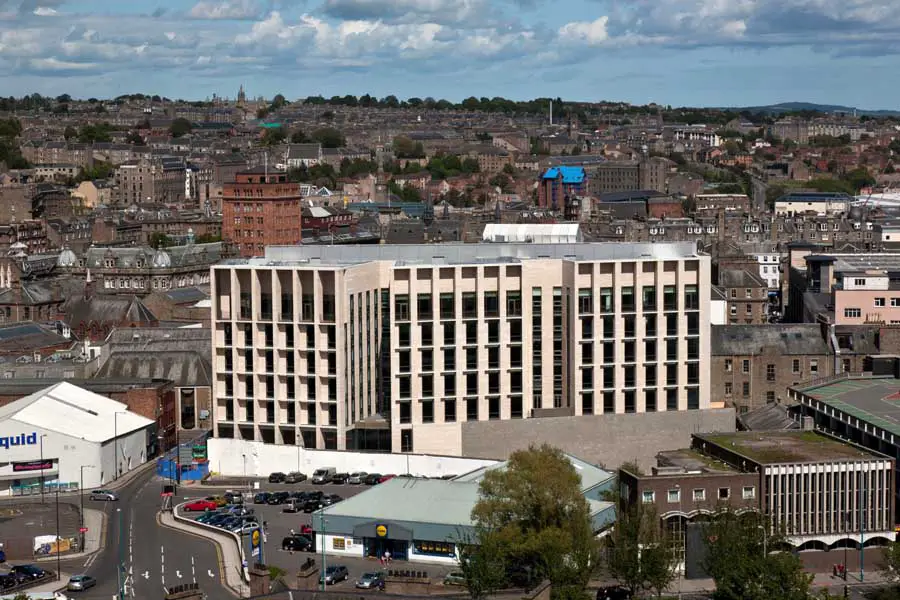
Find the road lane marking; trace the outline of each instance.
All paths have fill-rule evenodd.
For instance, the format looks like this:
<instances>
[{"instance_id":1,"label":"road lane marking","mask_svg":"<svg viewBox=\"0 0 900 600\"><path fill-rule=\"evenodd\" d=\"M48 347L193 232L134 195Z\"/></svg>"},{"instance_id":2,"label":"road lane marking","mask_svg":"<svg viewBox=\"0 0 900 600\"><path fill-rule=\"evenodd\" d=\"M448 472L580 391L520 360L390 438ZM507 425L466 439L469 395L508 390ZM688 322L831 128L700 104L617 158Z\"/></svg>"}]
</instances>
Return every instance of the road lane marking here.
<instances>
[{"instance_id":1,"label":"road lane marking","mask_svg":"<svg viewBox=\"0 0 900 600\"><path fill-rule=\"evenodd\" d=\"M193 583L196 583L196 576L194 558L192 554L191 559L191 571L192 575Z\"/></svg>"},{"instance_id":2,"label":"road lane marking","mask_svg":"<svg viewBox=\"0 0 900 600\"><path fill-rule=\"evenodd\" d=\"M176 577L179 579L183 578L180 570L176 570Z\"/></svg>"},{"instance_id":3,"label":"road lane marking","mask_svg":"<svg viewBox=\"0 0 900 600\"><path fill-rule=\"evenodd\" d=\"M150 575L149 572L150 571L146 571L141 575L143 576L145 580L149 580Z\"/></svg>"},{"instance_id":4,"label":"road lane marking","mask_svg":"<svg viewBox=\"0 0 900 600\"><path fill-rule=\"evenodd\" d=\"M215 576L211 569L208 569L207 573L210 578L214 578Z\"/></svg>"}]
</instances>

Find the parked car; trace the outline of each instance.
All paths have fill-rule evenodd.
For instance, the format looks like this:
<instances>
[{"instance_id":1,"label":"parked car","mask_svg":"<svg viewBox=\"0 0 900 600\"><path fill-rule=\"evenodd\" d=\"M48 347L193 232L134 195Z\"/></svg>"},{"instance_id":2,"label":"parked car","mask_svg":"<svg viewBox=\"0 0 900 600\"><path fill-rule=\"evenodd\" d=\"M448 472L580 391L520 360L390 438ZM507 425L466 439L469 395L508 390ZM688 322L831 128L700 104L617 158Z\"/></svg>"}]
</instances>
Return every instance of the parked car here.
<instances>
[{"instance_id":1,"label":"parked car","mask_svg":"<svg viewBox=\"0 0 900 600\"><path fill-rule=\"evenodd\" d=\"M378 572L367 572L362 574L356 583L355 587L362 589L376 589L382 586L384 581L383 574Z\"/></svg>"},{"instance_id":2,"label":"parked car","mask_svg":"<svg viewBox=\"0 0 900 600\"><path fill-rule=\"evenodd\" d=\"M243 504L243 495L241 492L237 492L229 490L224 493L223 496L229 504Z\"/></svg>"},{"instance_id":3,"label":"parked car","mask_svg":"<svg viewBox=\"0 0 900 600\"><path fill-rule=\"evenodd\" d=\"M201 512L208 511L215 511L218 507L216 503L209 500L203 499L190 502L183 505L182 510L185 512L192 512L197 511Z\"/></svg>"},{"instance_id":4,"label":"parked car","mask_svg":"<svg viewBox=\"0 0 900 600\"><path fill-rule=\"evenodd\" d=\"M326 484L331 482L332 478L336 473L336 469L333 467L323 467L315 470L311 479L312 484Z\"/></svg>"},{"instance_id":5,"label":"parked car","mask_svg":"<svg viewBox=\"0 0 900 600\"><path fill-rule=\"evenodd\" d=\"M289 472L283 482L290 484L299 483L304 481L308 478L304 473L297 471Z\"/></svg>"},{"instance_id":6,"label":"parked car","mask_svg":"<svg viewBox=\"0 0 900 600\"><path fill-rule=\"evenodd\" d=\"M292 535L285 537L282 541L282 550L289 551L314 551L314 545L311 539L303 535Z\"/></svg>"},{"instance_id":7,"label":"parked car","mask_svg":"<svg viewBox=\"0 0 900 600\"><path fill-rule=\"evenodd\" d=\"M627 588L620 586L610 586L608 587L599 588L596 595L596 600L628 600L632 597L630 592Z\"/></svg>"},{"instance_id":8,"label":"parked car","mask_svg":"<svg viewBox=\"0 0 900 600\"><path fill-rule=\"evenodd\" d=\"M297 513L302 511L306 500L293 499L293 498L287 502L283 505L282 512L285 513Z\"/></svg>"},{"instance_id":9,"label":"parked car","mask_svg":"<svg viewBox=\"0 0 900 600\"><path fill-rule=\"evenodd\" d=\"M93 501L116 501L120 498L114 492L107 490L95 490L90 492L89 499Z\"/></svg>"},{"instance_id":10,"label":"parked car","mask_svg":"<svg viewBox=\"0 0 900 600\"><path fill-rule=\"evenodd\" d=\"M331 494L322 498L320 502L322 506L330 506L339 502L344 498L337 494Z\"/></svg>"},{"instance_id":11,"label":"parked car","mask_svg":"<svg viewBox=\"0 0 900 600\"><path fill-rule=\"evenodd\" d=\"M310 493L303 491L296 491L291 493L291 496L292 500L301 500L305 501Z\"/></svg>"},{"instance_id":12,"label":"parked car","mask_svg":"<svg viewBox=\"0 0 900 600\"><path fill-rule=\"evenodd\" d=\"M229 528L229 531L240 535L244 535L252 533L255 530L259 528L259 524L254 521L245 521L243 522L239 522Z\"/></svg>"},{"instance_id":13,"label":"parked car","mask_svg":"<svg viewBox=\"0 0 900 600\"><path fill-rule=\"evenodd\" d=\"M377 483L383 483L392 479L396 477L396 475L392 474L387 474L389 475L384 475L379 479Z\"/></svg>"},{"instance_id":14,"label":"parked car","mask_svg":"<svg viewBox=\"0 0 900 600\"><path fill-rule=\"evenodd\" d=\"M229 503L227 499L223 496L211 496L204 498L207 500L215 503L219 507L224 507Z\"/></svg>"},{"instance_id":15,"label":"parked car","mask_svg":"<svg viewBox=\"0 0 900 600\"><path fill-rule=\"evenodd\" d=\"M209 518L205 523L212 526L218 526L222 523L230 519L234 519L233 515L226 513L220 514L215 514Z\"/></svg>"},{"instance_id":16,"label":"parked car","mask_svg":"<svg viewBox=\"0 0 900 600\"><path fill-rule=\"evenodd\" d=\"M268 480L269 483L280 483L285 482L286 476L283 472L274 472L269 475Z\"/></svg>"},{"instance_id":17,"label":"parked car","mask_svg":"<svg viewBox=\"0 0 900 600\"><path fill-rule=\"evenodd\" d=\"M272 505L278 505L283 504L290 499L290 493L285 491L279 491L271 494L268 499L267 504Z\"/></svg>"},{"instance_id":18,"label":"parked car","mask_svg":"<svg viewBox=\"0 0 900 600\"><path fill-rule=\"evenodd\" d=\"M342 472L341 473L337 473L332 476L331 484L346 484L351 474Z\"/></svg>"},{"instance_id":19,"label":"parked car","mask_svg":"<svg viewBox=\"0 0 900 600\"><path fill-rule=\"evenodd\" d=\"M315 534L314 533L314 531L310 525L306 524L305 524L301 526L300 533L304 535L310 534L309 535Z\"/></svg>"},{"instance_id":20,"label":"parked car","mask_svg":"<svg viewBox=\"0 0 900 600\"><path fill-rule=\"evenodd\" d=\"M267 504L270 496L270 492L261 492L254 495L253 502L255 504Z\"/></svg>"},{"instance_id":21,"label":"parked car","mask_svg":"<svg viewBox=\"0 0 900 600\"><path fill-rule=\"evenodd\" d=\"M364 479L363 483L366 485L374 485L378 483L382 476L380 473L368 473Z\"/></svg>"},{"instance_id":22,"label":"parked car","mask_svg":"<svg viewBox=\"0 0 900 600\"><path fill-rule=\"evenodd\" d=\"M323 506L322 497L318 497L314 498L311 498L306 501L303 506L303 511L306 513L311 513L317 510Z\"/></svg>"},{"instance_id":23,"label":"parked car","mask_svg":"<svg viewBox=\"0 0 900 600\"><path fill-rule=\"evenodd\" d=\"M466 585L466 581L465 577L462 572L458 571L452 571L444 577L443 584L446 586L462 586Z\"/></svg>"},{"instance_id":24,"label":"parked car","mask_svg":"<svg viewBox=\"0 0 900 600\"><path fill-rule=\"evenodd\" d=\"M33 565L16 565L11 568L10 573L26 581L33 581L41 579L46 576L46 572L42 569Z\"/></svg>"},{"instance_id":25,"label":"parked car","mask_svg":"<svg viewBox=\"0 0 900 600\"><path fill-rule=\"evenodd\" d=\"M324 573L320 576L320 583L324 581L325 585L332 585L348 579L349 577L349 573L347 567L342 565L328 565L326 568Z\"/></svg>"},{"instance_id":26,"label":"parked car","mask_svg":"<svg viewBox=\"0 0 900 600\"><path fill-rule=\"evenodd\" d=\"M210 521L214 519L220 515L228 515L231 513L223 512L217 512L209 511L197 517L195 521L199 523L210 524Z\"/></svg>"},{"instance_id":27,"label":"parked car","mask_svg":"<svg viewBox=\"0 0 900 600\"><path fill-rule=\"evenodd\" d=\"M13 574L9 573L0 574L0 588L6 589L11 588L18 585L19 581Z\"/></svg>"},{"instance_id":28,"label":"parked car","mask_svg":"<svg viewBox=\"0 0 900 600\"><path fill-rule=\"evenodd\" d=\"M350 474L347 483L355 485L363 484L365 480L368 475L366 472L358 471Z\"/></svg>"},{"instance_id":29,"label":"parked car","mask_svg":"<svg viewBox=\"0 0 900 600\"><path fill-rule=\"evenodd\" d=\"M69 578L66 588L69 591L83 591L96 585L97 581L91 575L74 575Z\"/></svg>"}]
</instances>

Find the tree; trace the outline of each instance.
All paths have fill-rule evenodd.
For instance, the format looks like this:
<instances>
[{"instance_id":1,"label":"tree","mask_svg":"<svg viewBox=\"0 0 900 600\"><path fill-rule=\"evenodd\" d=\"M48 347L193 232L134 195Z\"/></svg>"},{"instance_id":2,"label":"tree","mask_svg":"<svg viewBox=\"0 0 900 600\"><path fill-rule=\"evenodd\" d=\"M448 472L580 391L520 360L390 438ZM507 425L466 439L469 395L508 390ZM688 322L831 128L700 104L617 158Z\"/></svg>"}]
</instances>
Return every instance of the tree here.
<instances>
[{"instance_id":1,"label":"tree","mask_svg":"<svg viewBox=\"0 0 900 600\"><path fill-rule=\"evenodd\" d=\"M309 139L302 130L295 130L291 135L290 142L296 144L309 142Z\"/></svg>"},{"instance_id":2,"label":"tree","mask_svg":"<svg viewBox=\"0 0 900 600\"><path fill-rule=\"evenodd\" d=\"M634 595L643 590L653 590L659 597L665 591L676 576L677 557L672 537L661 525L655 511L642 503L636 503L630 506L620 503L617 512L617 519L612 535L607 538L607 567L611 575L616 579Z\"/></svg>"},{"instance_id":3,"label":"tree","mask_svg":"<svg viewBox=\"0 0 900 600\"><path fill-rule=\"evenodd\" d=\"M344 138L340 131L331 127L323 127L312 132L311 139L320 143L323 148L339 148L344 146Z\"/></svg>"},{"instance_id":4,"label":"tree","mask_svg":"<svg viewBox=\"0 0 900 600\"><path fill-rule=\"evenodd\" d=\"M424 149L421 144L422 143L415 142L407 136L400 135L395 137L393 140L392 146L395 157L400 158L419 158L424 157Z\"/></svg>"},{"instance_id":5,"label":"tree","mask_svg":"<svg viewBox=\"0 0 900 600\"><path fill-rule=\"evenodd\" d=\"M64 131L64 137L67 141L77 137L78 133L77 129L72 126L67 126Z\"/></svg>"},{"instance_id":6,"label":"tree","mask_svg":"<svg viewBox=\"0 0 900 600\"><path fill-rule=\"evenodd\" d=\"M192 125L190 121L184 118L175 118L169 128L170 135L174 138L179 138L191 132L192 130Z\"/></svg>"},{"instance_id":7,"label":"tree","mask_svg":"<svg viewBox=\"0 0 900 600\"><path fill-rule=\"evenodd\" d=\"M479 486L479 499L472 512L478 544L471 556L475 564L492 566L492 577L502 578L504 584L531 587L546 578L551 582L553 599L572 599L585 597L585 589L591 574L598 564L599 548L593 532L588 505L581 490L581 478L571 463L559 449L543 445L514 452L510 457L505 469L487 471ZM482 580L472 582L477 587L487 587Z\"/></svg>"},{"instance_id":8,"label":"tree","mask_svg":"<svg viewBox=\"0 0 900 600\"><path fill-rule=\"evenodd\" d=\"M272 127L266 128L261 138L261 143L266 146L271 146L279 144L283 142L287 139L287 129L283 126L276 127Z\"/></svg>"},{"instance_id":9,"label":"tree","mask_svg":"<svg viewBox=\"0 0 900 600\"><path fill-rule=\"evenodd\" d=\"M287 103L285 96L281 94L276 94L271 103L271 110L277 110L284 107Z\"/></svg>"},{"instance_id":10,"label":"tree","mask_svg":"<svg viewBox=\"0 0 900 600\"><path fill-rule=\"evenodd\" d=\"M174 243L171 238L167 235L161 232L156 232L151 235L149 241L150 246L155 249L161 249L169 247L175 244Z\"/></svg>"},{"instance_id":11,"label":"tree","mask_svg":"<svg viewBox=\"0 0 900 600\"><path fill-rule=\"evenodd\" d=\"M83 143L111 142L111 134L116 128L108 123L102 122L103 123L89 124L80 128L78 135L78 142Z\"/></svg>"},{"instance_id":12,"label":"tree","mask_svg":"<svg viewBox=\"0 0 900 600\"><path fill-rule=\"evenodd\" d=\"M715 581L716 586L715 599L720 600L768 600L772 598L783 600L802 600L807 598L812 577L804 572L802 563L798 557L788 552L777 551L785 546L786 540L782 532L770 528L767 517L755 512L739 514L727 509L717 513L706 526L704 532L707 549L705 568Z\"/></svg>"},{"instance_id":13,"label":"tree","mask_svg":"<svg viewBox=\"0 0 900 600\"><path fill-rule=\"evenodd\" d=\"M131 131L126 137L125 142L134 145L143 145L144 141L143 137L135 131Z\"/></svg>"}]
</instances>

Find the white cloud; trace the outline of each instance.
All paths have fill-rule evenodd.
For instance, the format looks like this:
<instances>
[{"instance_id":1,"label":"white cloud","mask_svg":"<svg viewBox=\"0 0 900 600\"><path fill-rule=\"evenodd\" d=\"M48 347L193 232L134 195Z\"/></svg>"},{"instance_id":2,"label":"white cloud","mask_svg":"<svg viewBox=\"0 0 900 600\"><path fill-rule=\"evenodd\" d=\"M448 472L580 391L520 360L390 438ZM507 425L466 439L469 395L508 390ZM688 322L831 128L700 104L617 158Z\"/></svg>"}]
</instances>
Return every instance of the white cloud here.
<instances>
[{"instance_id":1,"label":"white cloud","mask_svg":"<svg viewBox=\"0 0 900 600\"><path fill-rule=\"evenodd\" d=\"M602 16L590 22L571 22L559 28L558 34L562 41L566 42L577 41L592 46L599 45L607 41L609 38L607 27L609 19L607 16Z\"/></svg>"},{"instance_id":2,"label":"white cloud","mask_svg":"<svg viewBox=\"0 0 900 600\"><path fill-rule=\"evenodd\" d=\"M253 0L204 0L197 3L189 12L189 16L193 18L200 19L220 20L223 19L248 19L257 17L260 13L260 6Z\"/></svg>"},{"instance_id":3,"label":"white cloud","mask_svg":"<svg viewBox=\"0 0 900 600\"><path fill-rule=\"evenodd\" d=\"M34 15L39 16L55 16L59 14L57 10L53 9L54 8L40 6L36 8L33 12Z\"/></svg>"}]
</instances>

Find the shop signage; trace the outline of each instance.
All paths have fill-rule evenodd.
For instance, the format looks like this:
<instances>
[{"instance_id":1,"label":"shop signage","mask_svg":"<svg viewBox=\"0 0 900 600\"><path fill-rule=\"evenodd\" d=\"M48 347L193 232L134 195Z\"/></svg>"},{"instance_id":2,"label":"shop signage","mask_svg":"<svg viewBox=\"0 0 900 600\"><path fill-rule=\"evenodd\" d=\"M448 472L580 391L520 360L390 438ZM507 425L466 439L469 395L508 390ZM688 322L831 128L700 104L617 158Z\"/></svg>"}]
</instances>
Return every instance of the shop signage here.
<instances>
[{"instance_id":1,"label":"shop signage","mask_svg":"<svg viewBox=\"0 0 900 600\"><path fill-rule=\"evenodd\" d=\"M42 461L19 462L13 462L12 464L14 472L23 472L45 470L51 470L54 464L53 460L48 460Z\"/></svg>"},{"instance_id":2,"label":"shop signage","mask_svg":"<svg viewBox=\"0 0 900 600\"><path fill-rule=\"evenodd\" d=\"M387 537L388 532L387 525L380 524L376 526L375 530L377 537L382 538Z\"/></svg>"},{"instance_id":3,"label":"shop signage","mask_svg":"<svg viewBox=\"0 0 900 600\"><path fill-rule=\"evenodd\" d=\"M14 436L10 436L0 437L0 447L8 450L11 446L38 445L37 434L38 433L34 432L29 434L21 434Z\"/></svg>"}]
</instances>

